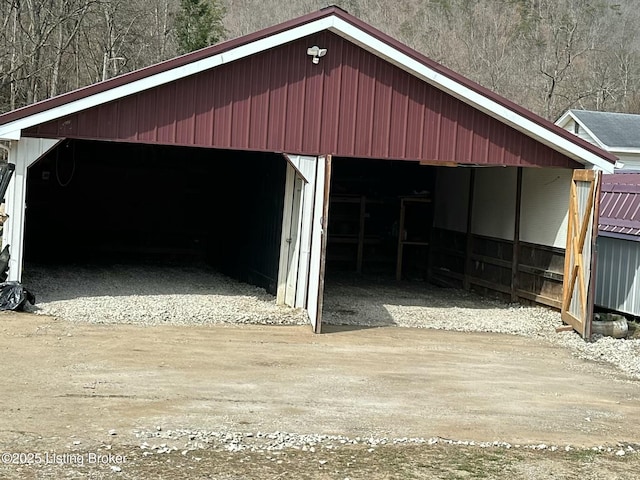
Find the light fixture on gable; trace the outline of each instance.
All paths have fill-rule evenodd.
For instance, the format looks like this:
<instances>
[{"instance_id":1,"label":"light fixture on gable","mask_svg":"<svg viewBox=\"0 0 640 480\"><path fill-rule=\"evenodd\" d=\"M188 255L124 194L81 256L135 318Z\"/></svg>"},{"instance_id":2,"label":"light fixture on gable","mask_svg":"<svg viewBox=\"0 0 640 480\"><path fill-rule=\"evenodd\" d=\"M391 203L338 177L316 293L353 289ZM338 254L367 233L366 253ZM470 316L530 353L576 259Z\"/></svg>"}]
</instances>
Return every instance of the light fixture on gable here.
<instances>
[{"instance_id":1,"label":"light fixture on gable","mask_svg":"<svg viewBox=\"0 0 640 480\"><path fill-rule=\"evenodd\" d=\"M321 48L316 45L307 49L307 55L312 56L312 60L313 64L318 64L321 57L322 57L327 54L327 49L325 48Z\"/></svg>"}]
</instances>

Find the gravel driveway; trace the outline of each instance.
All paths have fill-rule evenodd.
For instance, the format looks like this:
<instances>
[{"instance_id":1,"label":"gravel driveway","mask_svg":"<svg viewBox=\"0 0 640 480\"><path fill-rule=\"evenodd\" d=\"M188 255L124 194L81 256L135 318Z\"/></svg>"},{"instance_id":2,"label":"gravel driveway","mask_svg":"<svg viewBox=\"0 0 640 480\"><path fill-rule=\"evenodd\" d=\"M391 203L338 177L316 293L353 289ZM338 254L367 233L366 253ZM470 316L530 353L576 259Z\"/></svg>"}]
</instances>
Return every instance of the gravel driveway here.
<instances>
[{"instance_id":1,"label":"gravel driveway","mask_svg":"<svg viewBox=\"0 0 640 480\"><path fill-rule=\"evenodd\" d=\"M155 325L248 324L291 325L308 323L305 311L275 305L275 298L260 288L237 282L211 269L201 266L124 265L109 266L70 266L58 267L29 265L25 270L24 284L38 297L34 312L60 317L75 322ZM592 342L585 342L574 332L556 333L555 328L562 325L559 313L549 309L504 303L461 290L441 288L421 283L398 283L368 278L345 277L327 280L324 309L324 323L368 327L395 325L399 327L427 328L458 331L503 333L538 338L566 347L579 357L613 364L632 377L640 380L640 340L615 339L607 337L594 338Z\"/></svg>"}]
</instances>

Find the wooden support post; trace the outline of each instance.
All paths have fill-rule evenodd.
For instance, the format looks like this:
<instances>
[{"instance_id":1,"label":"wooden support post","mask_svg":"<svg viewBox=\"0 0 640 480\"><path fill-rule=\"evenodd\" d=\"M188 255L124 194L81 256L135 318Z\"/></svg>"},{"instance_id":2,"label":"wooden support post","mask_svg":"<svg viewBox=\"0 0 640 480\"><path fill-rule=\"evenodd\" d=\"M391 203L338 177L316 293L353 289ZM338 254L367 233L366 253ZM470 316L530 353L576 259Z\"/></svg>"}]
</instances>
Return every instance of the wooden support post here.
<instances>
[{"instance_id":1,"label":"wooden support post","mask_svg":"<svg viewBox=\"0 0 640 480\"><path fill-rule=\"evenodd\" d=\"M356 270L358 274L362 273L363 257L364 252L365 230L366 202L366 196L360 196L359 221L358 239L357 250L357 255Z\"/></svg>"},{"instance_id":2,"label":"wooden support post","mask_svg":"<svg viewBox=\"0 0 640 480\"><path fill-rule=\"evenodd\" d=\"M468 291L471 288L470 275L472 260L473 245L472 228L473 208L474 200L475 174L475 170L472 168L470 172L468 205L467 214L467 223L465 257L465 262L463 282L463 288Z\"/></svg>"},{"instance_id":3,"label":"wooden support post","mask_svg":"<svg viewBox=\"0 0 640 480\"><path fill-rule=\"evenodd\" d=\"M314 333L321 333L322 323L322 318L324 299L325 278L326 272L326 254L329 210L330 204L330 194L332 167L332 155L327 156L318 160L325 162L324 177L324 184L319 184L317 188L322 188L324 192L322 207L322 229L321 250L319 280L318 297L317 318Z\"/></svg>"},{"instance_id":4,"label":"wooden support post","mask_svg":"<svg viewBox=\"0 0 640 480\"><path fill-rule=\"evenodd\" d=\"M515 209L514 233L512 259L511 284L511 301L516 302L519 298L517 293L518 289L518 272L520 260L520 229L521 207L522 187L523 167L517 167L517 181Z\"/></svg>"},{"instance_id":5,"label":"wooden support post","mask_svg":"<svg viewBox=\"0 0 640 480\"><path fill-rule=\"evenodd\" d=\"M400 215L398 233L398 246L397 251L396 274L396 281L400 281L402 278L403 254L404 242L404 229L406 209L405 200L403 197L401 201Z\"/></svg>"}]
</instances>

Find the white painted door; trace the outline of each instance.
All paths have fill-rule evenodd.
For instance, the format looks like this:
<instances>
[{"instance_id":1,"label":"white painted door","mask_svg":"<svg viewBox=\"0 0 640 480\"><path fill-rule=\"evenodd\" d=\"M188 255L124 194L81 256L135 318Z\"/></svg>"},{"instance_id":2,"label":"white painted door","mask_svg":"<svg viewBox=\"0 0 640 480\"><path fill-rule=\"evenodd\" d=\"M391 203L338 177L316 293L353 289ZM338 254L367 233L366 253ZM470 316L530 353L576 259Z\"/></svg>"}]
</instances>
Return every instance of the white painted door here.
<instances>
[{"instance_id":1,"label":"white painted door","mask_svg":"<svg viewBox=\"0 0 640 480\"><path fill-rule=\"evenodd\" d=\"M322 300L324 285L324 268L326 245L326 223L328 212L328 203L331 157L312 157L285 155L288 160L280 255L277 303L307 310L314 332L321 333Z\"/></svg>"},{"instance_id":2,"label":"white painted door","mask_svg":"<svg viewBox=\"0 0 640 480\"><path fill-rule=\"evenodd\" d=\"M317 162L315 196L312 224L311 254L309 272L308 304L307 309L312 326L315 333L321 333L325 272L328 215L331 171L331 156L319 157Z\"/></svg>"},{"instance_id":3,"label":"white painted door","mask_svg":"<svg viewBox=\"0 0 640 480\"><path fill-rule=\"evenodd\" d=\"M285 192L279 266L277 299L277 303L287 305L292 307L296 306L296 298L299 274L299 265L301 242L299 236L302 217L302 200L305 183L303 179L292 165L288 163L286 173Z\"/></svg>"},{"instance_id":4,"label":"white painted door","mask_svg":"<svg viewBox=\"0 0 640 480\"><path fill-rule=\"evenodd\" d=\"M296 155L285 155L288 161L280 249L280 265L278 275L278 291L277 302L282 305L306 309L314 332L320 333L322 321L322 298L324 290L324 265L325 261L327 218L329 207L329 191L331 167L331 157L307 157Z\"/></svg>"}]
</instances>

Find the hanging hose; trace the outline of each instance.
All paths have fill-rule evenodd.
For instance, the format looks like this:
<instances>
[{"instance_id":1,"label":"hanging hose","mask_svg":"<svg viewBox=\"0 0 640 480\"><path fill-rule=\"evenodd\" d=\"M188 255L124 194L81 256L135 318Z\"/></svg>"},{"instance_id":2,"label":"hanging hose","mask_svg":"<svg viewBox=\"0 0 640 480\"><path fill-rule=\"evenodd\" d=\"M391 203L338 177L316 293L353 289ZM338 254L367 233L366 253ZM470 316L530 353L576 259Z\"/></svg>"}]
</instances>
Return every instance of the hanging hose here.
<instances>
[{"instance_id":1,"label":"hanging hose","mask_svg":"<svg viewBox=\"0 0 640 480\"><path fill-rule=\"evenodd\" d=\"M67 187L71 182L74 176L76 167L75 152L75 147L72 153L72 167L71 172L66 182L62 182L60 178L59 165L59 155L60 149L57 149L56 154L55 170L57 182L58 182L59 186L63 187ZM69 144L65 145L68 149Z\"/></svg>"}]
</instances>

